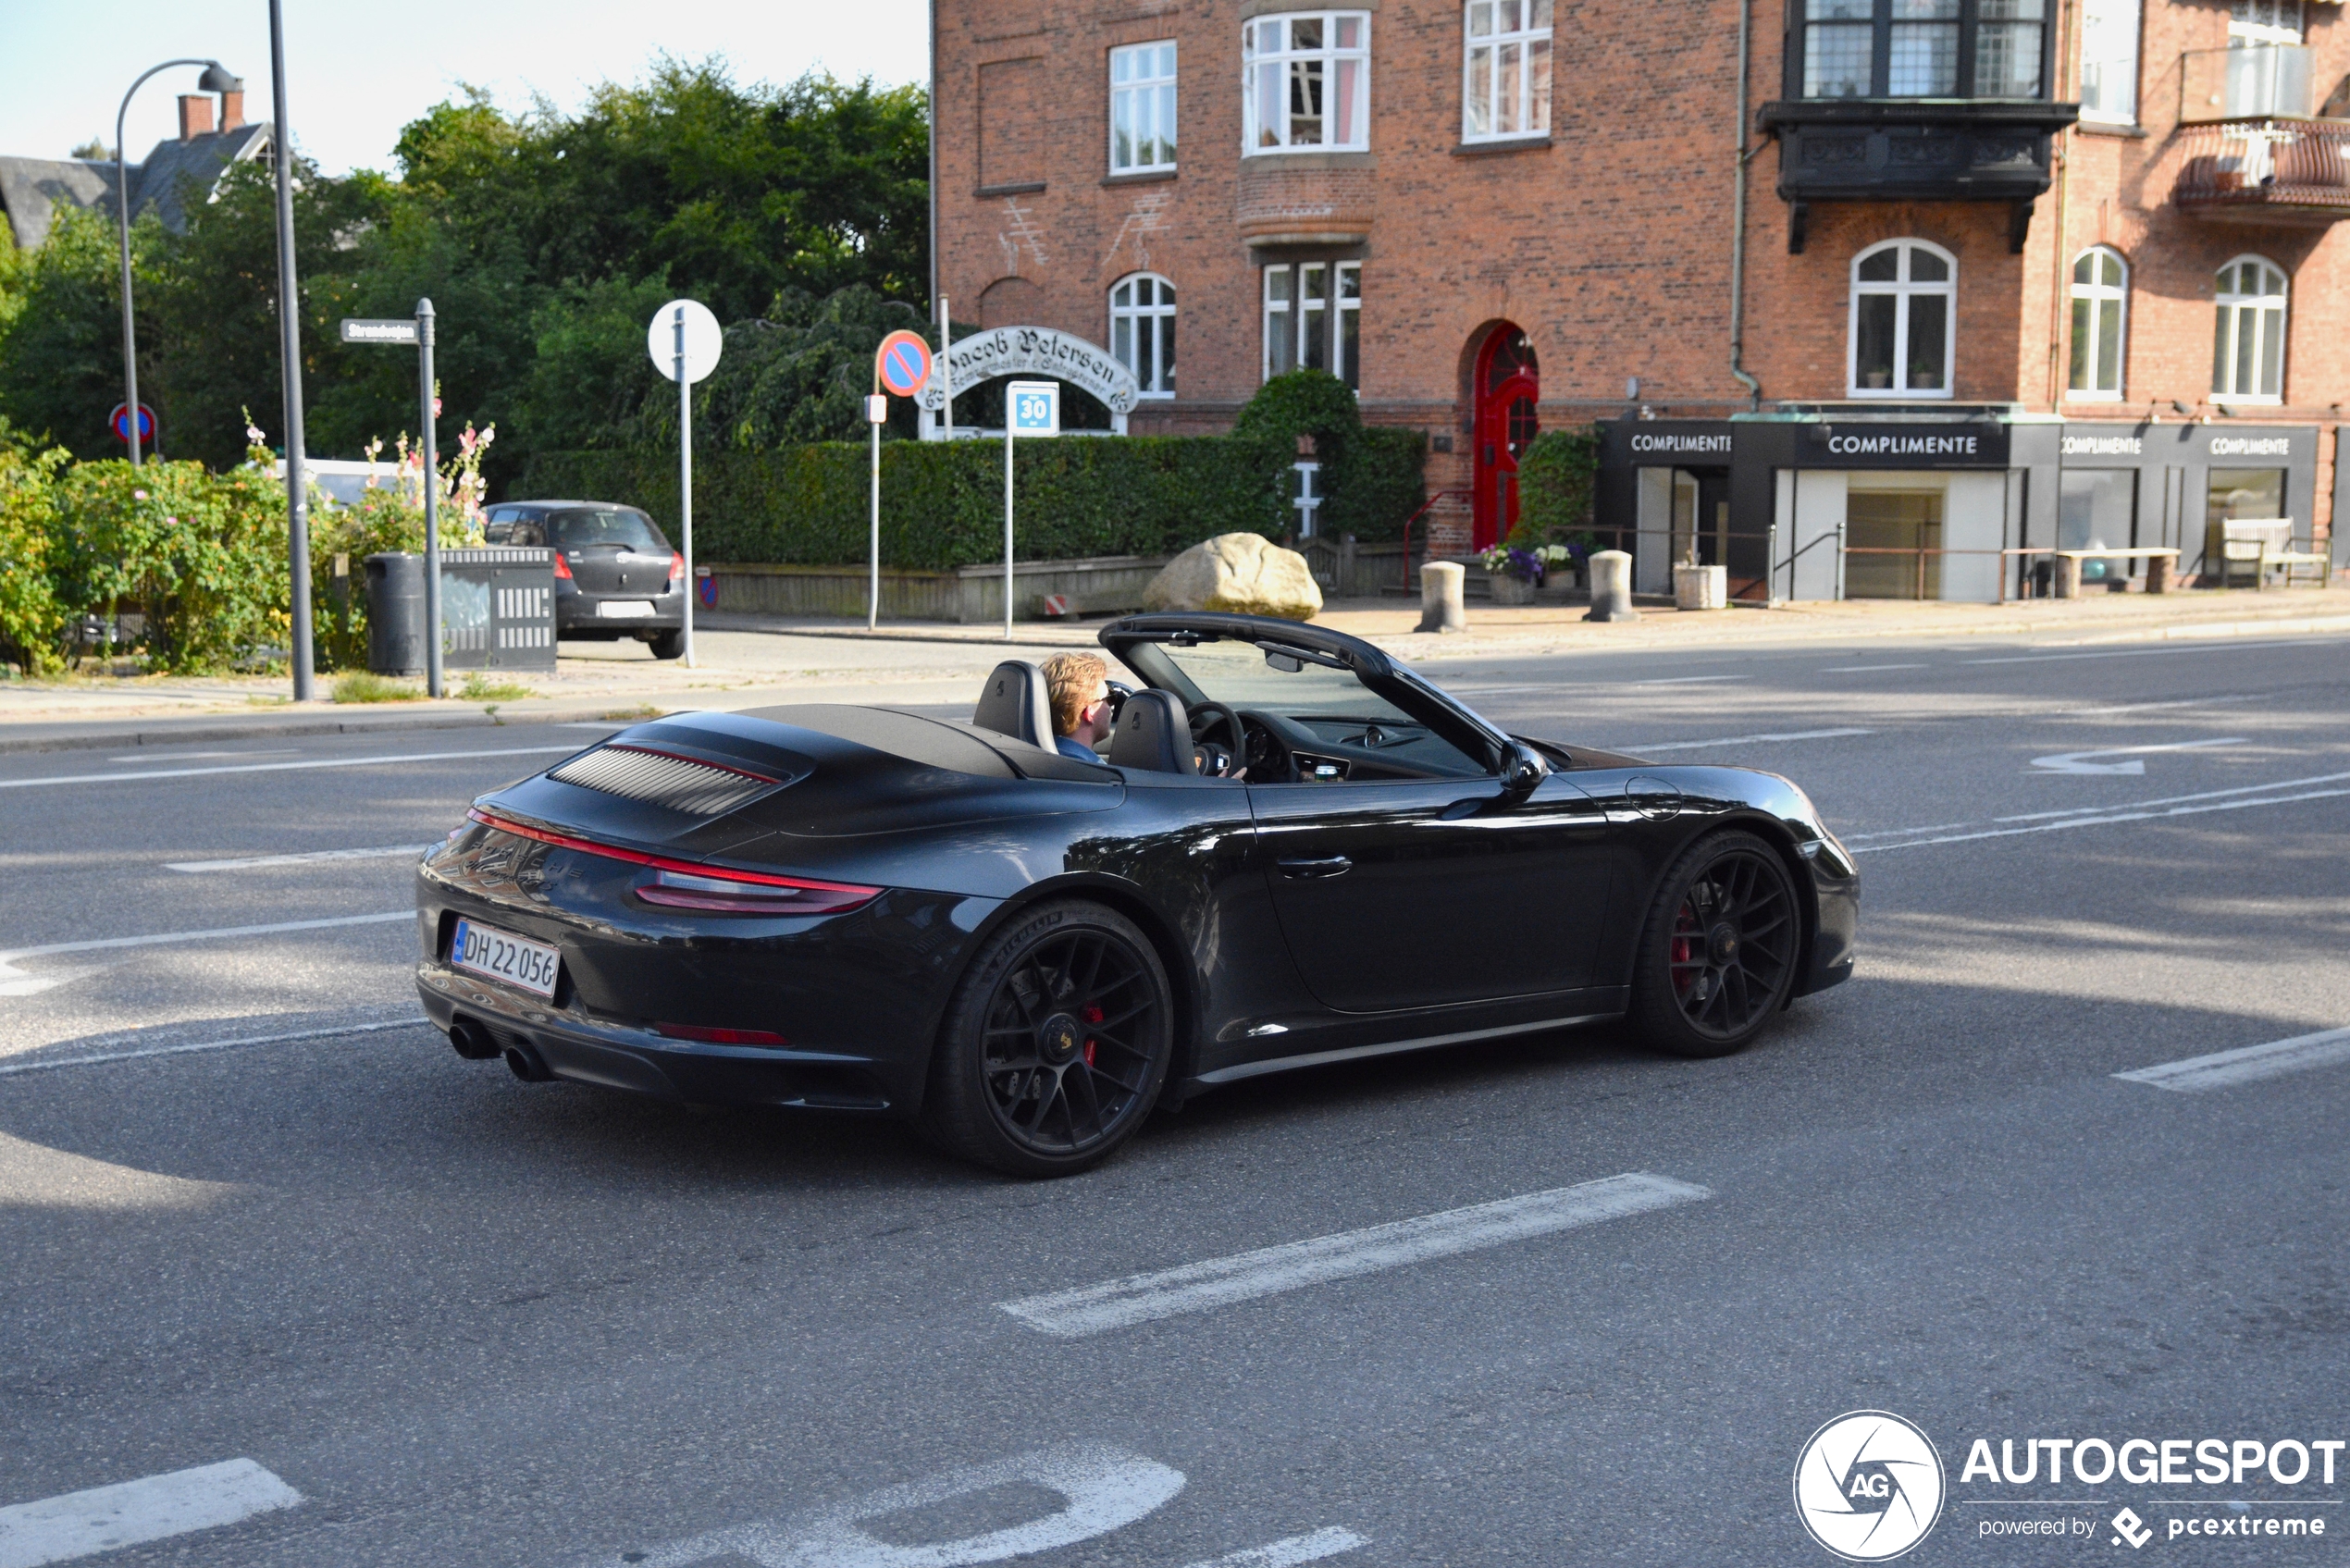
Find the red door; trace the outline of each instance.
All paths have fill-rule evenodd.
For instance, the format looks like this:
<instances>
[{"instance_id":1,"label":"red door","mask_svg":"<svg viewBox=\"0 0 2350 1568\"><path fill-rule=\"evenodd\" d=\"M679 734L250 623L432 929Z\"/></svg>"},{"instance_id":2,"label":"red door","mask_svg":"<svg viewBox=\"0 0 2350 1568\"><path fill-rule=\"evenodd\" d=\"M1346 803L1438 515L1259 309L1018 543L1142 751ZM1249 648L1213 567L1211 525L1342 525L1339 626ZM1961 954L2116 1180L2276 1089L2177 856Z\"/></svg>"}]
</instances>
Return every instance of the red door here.
<instances>
[{"instance_id":1,"label":"red door","mask_svg":"<svg viewBox=\"0 0 2350 1568\"><path fill-rule=\"evenodd\" d=\"M1520 329L1503 326L1490 334L1479 353L1474 423L1473 548L1481 552L1505 540L1519 517L1518 460L1538 432L1539 373L1535 353Z\"/></svg>"}]
</instances>

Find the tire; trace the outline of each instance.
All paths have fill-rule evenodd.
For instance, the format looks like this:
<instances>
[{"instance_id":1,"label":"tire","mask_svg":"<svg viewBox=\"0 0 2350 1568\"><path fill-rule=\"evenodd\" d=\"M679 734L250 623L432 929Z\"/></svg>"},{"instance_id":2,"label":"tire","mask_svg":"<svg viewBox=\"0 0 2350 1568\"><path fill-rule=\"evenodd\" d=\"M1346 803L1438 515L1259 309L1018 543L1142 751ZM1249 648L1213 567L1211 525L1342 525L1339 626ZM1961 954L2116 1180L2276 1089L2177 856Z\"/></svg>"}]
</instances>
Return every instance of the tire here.
<instances>
[{"instance_id":1,"label":"tire","mask_svg":"<svg viewBox=\"0 0 2350 1568\"><path fill-rule=\"evenodd\" d=\"M655 659L667 661L681 658L685 650L685 638L682 629L661 632L644 639Z\"/></svg>"},{"instance_id":2,"label":"tire","mask_svg":"<svg viewBox=\"0 0 2350 1568\"><path fill-rule=\"evenodd\" d=\"M941 1029L920 1127L926 1139L948 1153L1015 1176L1055 1177L1083 1171L1114 1153L1147 1117L1162 1088L1172 1055L1174 1006L1170 987L1155 949L1139 929L1113 910L1082 900L1047 902L1016 919L983 945L959 984Z\"/></svg>"},{"instance_id":3,"label":"tire","mask_svg":"<svg viewBox=\"0 0 2350 1568\"><path fill-rule=\"evenodd\" d=\"M1718 1057L1744 1049L1785 1006L1793 988L1801 947L1802 919L1792 878L1775 848L1752 833L1729 830L1706 836L1685 850L1663 878L1645 921L1635 960L1629 1019L1641 1036L1655 1049L1685 1057Z\"/></svg>"}]
</instances>

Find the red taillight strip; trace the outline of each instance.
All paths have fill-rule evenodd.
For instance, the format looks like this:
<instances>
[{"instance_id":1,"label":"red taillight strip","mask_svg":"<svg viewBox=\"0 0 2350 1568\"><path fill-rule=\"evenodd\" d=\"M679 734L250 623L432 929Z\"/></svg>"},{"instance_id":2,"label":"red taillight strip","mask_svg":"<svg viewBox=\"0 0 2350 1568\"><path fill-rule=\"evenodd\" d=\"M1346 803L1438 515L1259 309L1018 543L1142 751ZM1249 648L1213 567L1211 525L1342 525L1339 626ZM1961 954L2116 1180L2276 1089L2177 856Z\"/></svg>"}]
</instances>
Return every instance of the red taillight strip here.
<instances>
[{"instance_id":1,"label":"red taillight strip","mask_svg":"<svg viewBox=\"0 0 2350 1568\"><path fill-rule=\"evenodd\" d=\"M624 751L658 757L692 765L728 772L763 784L774 784L779 782L775 777L730 765L641 744L614 742L599 748L603 751Z\"/></svg>"},{"instance_id":2,"label":"red taillight strip","mask_svg":"<svg viewBox=\"0 0 2350 1568\"><path fill-rule=\"evenodd\" d=\"M883 891L880 887L838 883L673 859L523 824L513 820L474 808L468 810L469 819L495 830L561 847L687 875L764 885L873 897Z\"/></svg>"}]
</instances>

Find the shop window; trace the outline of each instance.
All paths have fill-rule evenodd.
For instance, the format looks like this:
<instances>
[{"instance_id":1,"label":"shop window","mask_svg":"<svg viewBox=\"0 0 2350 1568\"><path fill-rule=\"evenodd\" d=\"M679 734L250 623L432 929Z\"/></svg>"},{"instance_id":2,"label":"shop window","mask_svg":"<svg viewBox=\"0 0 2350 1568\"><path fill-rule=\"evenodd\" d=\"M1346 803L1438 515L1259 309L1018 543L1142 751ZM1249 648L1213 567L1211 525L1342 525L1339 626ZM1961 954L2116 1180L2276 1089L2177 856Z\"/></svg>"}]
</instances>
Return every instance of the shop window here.
<instances>
[{"instance_id":1,"label":"shop window","mask_svg":"<svg viewBox=\"0 0 2350 1568\"><path fill-rule=\"evenodd\" d=\"M2082 22L2082 55L2079 93L2084 119L2121 124L2134 124L2143 0L2084 0Z\"/></svg>"},{"instance_id":2,"label":"shop window","mask_svg":"<svg viewBox=\"0 0 2350 1568\"><path fill-rule=\"evenodd\" d=\"M2057 548L2066 549L2125 549L2135 544L2135 472L2132 470L2067 470L2059 475L2059 500ZM2081 577L2090 583L2118 580L2129 574L2132 558L2090 558L2082 562Z\"/></svg>"},{"instance_id":3,"label":"shop window","mask_svg":"<svg viewBox=\"0 0 2350 1568\"><path fill-rule=\"evenodd\" d=\"M1177 43L1171 40L1117 48L1110 52L1110 168L1113 175L1173 169L1176 163L1177 126Z\"/></svg>"},{"instance_id":4,"label":"shop window","mask_svg":"<svg viewBox=\"0 0 2350 1568\"><path fill-rule=\"evenodd\" d=\"M1351 389L1358 388L1359 325L1361 285L1358 261L1283 263L1263 268L1263 375L1268 378L1296 368L1323 369L1338 377Z\"/></svg>"},{"instance_id":5,"label":"shop window","mask_svg":"<svg viewBox=\"0 0 2350 1568\"><path fill-rule=\"evenodd\" d=\"M1857 398L1949 398L1955 328L1955 260L1948 252L1920 240L1892 241L1861 253L1854 261L1849 342L1849 395Z\"/></svg>"},{"instance_id":6,"label":"shop window","mask_svg":"<svg viewBox=\"0 0 2350 1568\"><path fill-rule=\"evenodd\" d=\"M1134 374L1144 398L1171 398L1175 391L1176 292L1170 281L1153 274L1136 274L1121 280L1109 291L1110 345L1114 356Z\"/></svg>"},{"instance_id":7,"label":"shop window","mask_svg":"<svg viewBox=\"0 0 2350 1568\"><path fill-rule=\"evenodd\" d=\"M1468 0L1466 9L1465 79L1463 99L1463 140L1472 142L1548 134L1550 127L1552 0Z\"/></svg>"},{"instance_id":8,"label":"shop window","mask_svg":"<svg viewBox=\"0 0 2350 1568\"><path fill-rule=\"evenodd\" d=\"M1803 98L1923 97L2036 99L2044 96L2047 74L2047 0L1800 0L1799 60Z\"/></svg>"},{"instance_id":9,"label":"shop window","mask_svg":"<svg viewBox=\"0 0 2350 1568\"><path fill-rule=\"evenodd\" d=\"M1278 14L1243 23L1244 154L1258 154L1297 150L1360 150L1367 148L1370 16L1365 12Z\"/></svg>"},{"instance_id":10,"label":"shop window","mask_svg":"<svg viewBox=\"0 0 2350 1568\"><path fill-rule=\"evenodd\" d=\"M2282 271L2261 257L2240 257L2222 267L2216 278L2213 400L2232 402L2282 402L2282 373L2286 343L2287 286Z\"/></svg>"},{"instance_id":11,"label":"shop window","mask_svg":"<svg viewBox=\"0 0 2350 1568\"><path fill-rule=\"evenodd\" d=\"M2231 521L2265 522L2285 519L2285 471L2282 469L2232 469L2214 467L2207 471L2207 529L2204 556L2195 570L2215 576L2222 571L2223 524Z\"/></svg>"},{"instance_id":12,"label":"shop window","mask_svg":"<svg viewBox=\"0 0 2350 1568\"><path fill-rule=\"evenodd\" d=\"M2127 267L2118 252L2099 245L2083 253L2073 264L2071 290L2072 325L2069 391L2075 400L2119 401L2122 389L2122 350L2126 319Z\"/></svg>"}]
</instances>

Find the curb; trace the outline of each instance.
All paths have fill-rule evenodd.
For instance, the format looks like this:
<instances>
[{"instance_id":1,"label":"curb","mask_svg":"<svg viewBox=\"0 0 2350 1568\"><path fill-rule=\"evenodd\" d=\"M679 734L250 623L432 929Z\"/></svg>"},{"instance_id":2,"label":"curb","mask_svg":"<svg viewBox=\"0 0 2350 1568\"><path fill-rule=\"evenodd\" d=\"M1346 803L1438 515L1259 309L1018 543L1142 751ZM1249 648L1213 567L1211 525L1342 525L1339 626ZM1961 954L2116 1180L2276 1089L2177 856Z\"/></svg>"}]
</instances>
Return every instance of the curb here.
<instances>
[{"instance_id":1,"label":"curb","mask_svg":"<svg viewBox=\"0 0 2350 1568\"><path fill-rule=\"evenodd\" d=\"M373 734L522 726L531 724L597 722L613 707L608 701L590 708L507 715L494 720L480 712L375 716L340 719L303 717L274 723L253 722L204 724L192 721L187 728L116 729L20 738L0 737L0 755L195 744L246 739L342 734Z\"/></svg>"}]
</instances>

